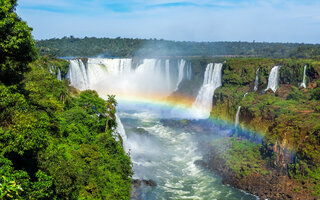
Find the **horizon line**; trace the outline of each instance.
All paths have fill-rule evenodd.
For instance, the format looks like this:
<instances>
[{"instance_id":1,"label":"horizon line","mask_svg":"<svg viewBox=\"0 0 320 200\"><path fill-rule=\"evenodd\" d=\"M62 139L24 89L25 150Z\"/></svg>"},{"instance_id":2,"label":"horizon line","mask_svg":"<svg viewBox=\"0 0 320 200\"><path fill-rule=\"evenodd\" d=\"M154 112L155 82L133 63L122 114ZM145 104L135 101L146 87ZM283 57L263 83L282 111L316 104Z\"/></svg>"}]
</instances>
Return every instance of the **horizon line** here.
<instances>
[{"instance_id":1,"label":"horizon line","mask_svg":"<svg viewBox=\"0 0 320 200\"><path fill-rule=\"evenodd\" d=\"M226 41L228 40L222 41L223 40L217 41L205 41L185 40L174 40L159 38L141 38L135 37L137 38L131 37L120 37L122 36L114 37L98 37L92 36L76 37L72 35L69 35L71 36L56 37L44 39L34 39L36 42L41 41L51 40L56 39L60 40L65 38L70 39L73 37L75 39L88 39L86 38L93 39L91 38L100 39L127 39L136 40L134 39L141 40L148 40L157 41L176 42L184 42L189 43L187 42L194 43L257 43L264 44L262 43L275 44L292 44L311 45L320 45L320 43L314 43L294 42L278 42L262 41L258 41L254 40L250 41L240 41L242 40L236 41Z\"/></svg>"}]
</instances>

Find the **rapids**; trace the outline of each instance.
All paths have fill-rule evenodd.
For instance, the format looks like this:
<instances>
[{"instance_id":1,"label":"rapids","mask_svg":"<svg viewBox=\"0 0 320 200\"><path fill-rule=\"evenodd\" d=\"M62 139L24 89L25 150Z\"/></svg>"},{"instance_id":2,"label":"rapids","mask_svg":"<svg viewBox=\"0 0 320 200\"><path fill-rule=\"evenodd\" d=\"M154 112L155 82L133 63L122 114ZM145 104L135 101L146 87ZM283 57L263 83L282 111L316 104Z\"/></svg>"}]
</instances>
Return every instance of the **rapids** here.
<instances>
[{"instance_id":1,"label":"rapids","mask_svg":"<svg viewBox=\"0 0 320 200\"><path fill-rule=\"evenodd\" d=\"M124 145L129 149L134 171L133 179L153 180L157 183L157 187L143 186L136 191L138 198L131 199L153 200L182 199L202 200L206 199L210 200L217 199L225 200L254 199L258 199L256 197L221 183L221 178L210 171L202 167L195 164L195 161L202 159L202 153L198 148L200 142L214 139L219 134L225 134L223 130L216 128L212 125L211 129L216 130L212 134L182 130L176 127L164 124L159 116L165 117L157 106L148 105L146 110L144 105L135 105L137 110L132 110L132 106L128 109L120 103L119 112L119 116L125 129L127 139Z\"/></svg>"}]
</instances>

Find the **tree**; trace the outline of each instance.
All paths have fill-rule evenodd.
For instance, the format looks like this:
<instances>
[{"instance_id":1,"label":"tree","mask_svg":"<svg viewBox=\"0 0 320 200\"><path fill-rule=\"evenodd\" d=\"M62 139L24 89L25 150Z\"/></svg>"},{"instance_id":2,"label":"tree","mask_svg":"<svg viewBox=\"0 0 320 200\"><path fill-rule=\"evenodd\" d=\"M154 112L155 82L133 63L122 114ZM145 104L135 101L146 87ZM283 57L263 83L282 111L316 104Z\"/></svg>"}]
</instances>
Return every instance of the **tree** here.
<instances>
[{"instance_id":1,"label":"tree","mask_svg":"<svg viewBox=\"0 0 320 200\"><path fill-rule=\"evenodd\" d=\"M0 3L0 81L7 85L17 83L19 83L22 78L23 73L29 70L28 64L35 59L37 55L37 51L35 47L35 43L33 39L31 34L32 28L28 27L27 23L21 20L15 12L16 4L17 0L1 0Z\"/></svg>"}]
</instances>

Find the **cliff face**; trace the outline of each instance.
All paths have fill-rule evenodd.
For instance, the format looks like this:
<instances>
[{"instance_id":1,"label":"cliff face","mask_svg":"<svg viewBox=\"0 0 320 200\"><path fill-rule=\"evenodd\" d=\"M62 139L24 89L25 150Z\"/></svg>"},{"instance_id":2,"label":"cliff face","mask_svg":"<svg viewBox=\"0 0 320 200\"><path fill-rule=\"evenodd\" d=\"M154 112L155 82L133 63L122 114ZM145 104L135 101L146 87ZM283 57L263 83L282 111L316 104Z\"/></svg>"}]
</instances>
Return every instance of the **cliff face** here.
<instances>
[{"instance_id":1,"label":"cliff face","mask_svg":"<svg viewBox=\"0 0 320 200\"><path fill-rule=\"evenodd\" d=\"M236 113L238 106L242 106L239 115L240 126L245 127L264 136L260 152L270 169L276 170L279 174L300 182L304 183L303 188L308 188L312 194L319 194L319 189L317 173L320 165L319 159L320 151L319 140L320 118L320 102L317 96L320 85L319 77L320 71L319 62L308 60L290 60L248 59L234 59L226 62L223 69L223 86L215 91L213 99L213 108L211 113L211 117L234 122ZM267 87L269 74L274 65L281 65L279 83L279 87L275 93L271 89L264 91ZM255 72L259 67L259 73L258 90L254 92ZM300 87L303 77L303 69L306 64L306 89ZM248 94L244 96L247 91Z\"/></svg>"}]
</instances>

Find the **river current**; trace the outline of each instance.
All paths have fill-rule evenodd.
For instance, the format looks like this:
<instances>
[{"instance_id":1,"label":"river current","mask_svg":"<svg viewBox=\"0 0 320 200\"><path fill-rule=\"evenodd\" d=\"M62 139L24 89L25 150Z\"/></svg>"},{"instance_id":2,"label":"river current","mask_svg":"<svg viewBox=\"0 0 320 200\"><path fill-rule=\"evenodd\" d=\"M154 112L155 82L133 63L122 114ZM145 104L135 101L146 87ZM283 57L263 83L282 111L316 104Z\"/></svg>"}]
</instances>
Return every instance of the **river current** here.
<instances>
[{"instance_id":1,"label":"river current","mask_svg":"<svg viewBox=\"0 0 320 200\"><path fill-rule=\"evenodd\" d=\"M216 199L231 200L237 200L241 199L245 200L258 199L256 197L227 185L223 185L220 177L216 175L212 172L200 166L195 164L195 161L202 159L202 154L198 147L201 140L212 140L218 134L213 132L221 130L210 127L213 133L210 135L199 132L183 130L163 123L162 118L167 118L166 113L171 113L166 110L156 106L143 106L133 105L129 106L120 107L119 114L127 136L125 143L127 150L129 150L133 165L134 174L132 179L143 179L156 181L157 187L143 186L138 189L139 198L135 199L151 200L166 199L197 199L212 200Z\"/></svg>"}]
</instances>

